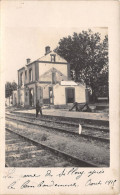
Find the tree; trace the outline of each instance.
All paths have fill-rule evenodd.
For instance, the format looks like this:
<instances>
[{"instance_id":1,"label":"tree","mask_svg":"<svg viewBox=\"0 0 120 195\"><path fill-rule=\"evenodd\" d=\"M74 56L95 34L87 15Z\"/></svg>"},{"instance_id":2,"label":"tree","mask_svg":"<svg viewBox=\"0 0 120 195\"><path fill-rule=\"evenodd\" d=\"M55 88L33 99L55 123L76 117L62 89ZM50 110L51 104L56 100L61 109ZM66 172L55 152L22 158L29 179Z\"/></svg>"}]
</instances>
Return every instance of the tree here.
<instances>
[{"instance_id":1,"label":"tree","mask_svg":"<svg viewBox=\"0 0 120 195\"><path fill-rule=\"evenodd\" d=\"M11 96L12 92L12 87L10 82L6 82L5 87L5 96L6 98Z\"/></svg>"},{"instance_id":2,"label":"tree","mask_svg":"<svg viewBox=\"0 0 120 195\"><path fill-rule=\"evenodd\" d=\"M11 84L12 86L12 91L17 90L17 84L14 80Z\"/></svg>"},{"instance_id":3,"label":"tree","mask_svg":"<svg viewBox=\"0 0 120 195\"><path fill-rule=\"evenodd\" d=\"M104 65L102 69L100 71L98 76L97 85L98 86L97 91L97 96L104 96L102 97L106 96L109 97L109 77L108 72L109 74L108 65L108 36L105 36L105 38L102 43L102 57L104 60Z\"/></svg>"},{"instance_id":4,"label":"tree","mask_svg":"<svg viewBox=\"0 0 120 195\"><path fill-rule=\"evenodd\" d=\"M75 33L71 36L65 37L59 40L58 46L55 51L70 63L71 75L73 80L77 82L82 82L86 84L87 86L91 87L93 96L94 98L98 88L99 84L98 80L100 81L103 76L103 72L105 73L104 74L108 75L108 38L107 35L103 41L102 42L100 37L101 37L99 33L93 33L90 29L87 31L83 31L79 34ZM104 71L105 68L107 71ZM104 81L103 79L103 83L104 85Z\"/></svg>"},{"instance_id":5,"label":"tree","mask_svg":"<svg viewBox=\"0 0 120 195\"><path fill-rule=\"evenodd\" d=\"M17 90L17 84L14 80L11 84L11 82L6 82L5 87L5 96L6 98L11 96L13 91L16 90Z\"/></svg>"}]
</instances>

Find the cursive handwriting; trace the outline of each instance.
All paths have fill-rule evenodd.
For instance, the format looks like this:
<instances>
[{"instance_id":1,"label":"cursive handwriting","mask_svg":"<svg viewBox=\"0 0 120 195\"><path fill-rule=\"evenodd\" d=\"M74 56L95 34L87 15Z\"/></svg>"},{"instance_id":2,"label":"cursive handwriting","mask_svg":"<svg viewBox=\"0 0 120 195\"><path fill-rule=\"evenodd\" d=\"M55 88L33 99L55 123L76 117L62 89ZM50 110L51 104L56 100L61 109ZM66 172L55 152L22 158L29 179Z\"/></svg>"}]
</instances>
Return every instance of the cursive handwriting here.
<instances>
[{"instance_id":1,"label":"cursive handwriting","mask_svg":"<svg viewBox=\"0 0 120 195\"><path fill-rule=\"evenodd\" d=\"M97 183L97 181L93 182L92 179L90 179L86 182L85 186L95 186L102 185L102 181L100 179Z\"/></svg>"},{"instance_id":2,"label":"cursive handwriting","mask_svg":"<svg viewBox=\"0 0 120 195\"><path fill-rule=\"evenodd\" d=\"M35 186L29 183L32 181L28 180L22 184L21 189L26 188L34 188Z\"/></svg>"},{"instance_id":3,"label":"cursive handwriting","mask_svg":"<svg viewBox=\"0 0 120 195\"><path fill-rule=\"evenodd\" d=\"M105 184L114 186L116 181L118 180L107 180L105 183Z\"/></svg>"},{"instance_id":4,"label":"cursive handwriting","mask_svg":"<svg viewBox=\"0 0 120 195\"><path fill-rule=\"evenodd\" d=\"M33 188L38 187L36 188L45 187L54 187L52 186L57 187L76 187L79 186L75 183L65 184L59 184L54 182L53 180L48 183L45 181L44 180L42 181L36 186L30 183L32 182L29 180L28 180L26 181L22 184L20 188L22 189L27 188ZM11 185L12 187L12 184Z\"/></svg>"},{"instance_id":5,"label":"cursive handwriting","mask_svg":"<svg viewBox=\"0 0 120 195\"><path fill-rule=\"evenodd\" d=\"M8 189L15 189L15 187L16 181L12 182L8 187Z\"/></svg>"},{"instance_id":6,"label":"cursive handwriting","mask_svg":"<svg viewBox=\"0 0 120 195\"><path fill-rule=\"evenodd\" d=\"M43 180L43 181L39 183L37 187L52 187L54 185L54 181L51 181L49 184L47 183Z\"/></svg>"},{"instance_id":7,"label":"cursive handwriting","mask_svg":"<svg viewBox=\"0 0 120 195\"><path fill-rule=\"evenodd\" d=\"M28 178L26 177L30 178L33 177L31 178L36 177L40 177L40 175L35 174L31 175L33 174L27 174L23 175L23 178Z\"/></svg>"},{"instance_id":8,"label":"cursive handwriting","mask_svg":"<svg viewBox=\"0 0 120 195\"><path fill-rule=\"evenodd\" d=\"M116 184L117 180L113 178L107 178L107 180L105 179L104 174L104 169L96 170L98 169L91 169L88 171L84 170L86 169L82 169L75 167L71 168L65 168L58 170L57 174L53 171L50 168L45 171L44 171L39 174L39 172L34 173L30 174L19 174L19 175L15 172L17 172L15 168L5 169L7 170L5 175L3 177L6 181L4 182L8 183L6 185L9 190L26 189L42 188L61 187L73 187L75 188L81 185L83 185L88 188L88 187L97 186L109 186L114 187Z\"/></svg>"},{"instance_id":9,"label":"cursive handwriting","mask_svg":"<svg viewBox=\"0 0 120 195\"><path fill-rule=\"evenodd\" d=\"M103 168L102 170L98 171L94 170L88 172L88 177L89 177L94 174L103 174L104 172Z\"/></svg>"},{"instance_id":10,"label":"cursive handwriting","mask_svg":"<svg viewBox=\"0 0 120 195\"><path fill-rule=\"evenodd\" d=\"M84 171L78 171L78 168L72 168L68 173L68 175L75 175L77 180L78 178L79 180L80 176L81 178L84 173ZM77 175L77 176L76 177L76 175Z\"/></svg>"},{"instance_id":11,"label":"cursive handwriting","mask_svg":"<svg viewBox=\"0 0 120 195\"><path fill-rule=\"evenodd\" d=\"M49 176L52 177L54 175L51 174L51 170L48 170L45 176L45 177Z\"/></svg>"},{"instance_id":12,"label":"cursive handwriting","mask_svg":"<svg viewBox=\"0 0 120 195\"><path fill-rule=\"evenodd\" d=\"M62 169L64 170L57 175L57 176L62 177L63 176L70 175L74 175L77 180L78 178L79 180L80 176L81 178L84 173L84 171L78 171L78 168L73 168L68 171L66 169Z\"/></svg>"},{"instance_id":13,"label":"cursive handwriting","mask_svg":"<svg viewBox=\"0 0 120 195\"><path fill-rule=\"evenodd\" d=\"M4 177L3 175L3 178L14 178L15 168L11 168L13 169L9 169Z\"/></svg>"}]
</instances>

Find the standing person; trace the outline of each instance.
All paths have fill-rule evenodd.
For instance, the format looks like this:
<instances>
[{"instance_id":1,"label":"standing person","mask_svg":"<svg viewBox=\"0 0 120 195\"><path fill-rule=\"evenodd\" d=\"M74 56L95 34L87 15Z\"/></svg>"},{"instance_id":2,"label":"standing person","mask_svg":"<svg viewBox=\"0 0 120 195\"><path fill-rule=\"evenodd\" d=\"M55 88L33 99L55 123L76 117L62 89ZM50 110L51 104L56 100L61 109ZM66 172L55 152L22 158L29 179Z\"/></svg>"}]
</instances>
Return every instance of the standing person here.
<instances>
[{"instance_id":1,"label":"standing person","mask_svg":"<svg viewBox=\"0 0 120 195\"><path fill-rule=\"evenodd\" d=\"M37 100L36 107L36 118L37 118L39 111L42 117L42 109L40 105L39 100Z\"/></svg>"}]
</instances>

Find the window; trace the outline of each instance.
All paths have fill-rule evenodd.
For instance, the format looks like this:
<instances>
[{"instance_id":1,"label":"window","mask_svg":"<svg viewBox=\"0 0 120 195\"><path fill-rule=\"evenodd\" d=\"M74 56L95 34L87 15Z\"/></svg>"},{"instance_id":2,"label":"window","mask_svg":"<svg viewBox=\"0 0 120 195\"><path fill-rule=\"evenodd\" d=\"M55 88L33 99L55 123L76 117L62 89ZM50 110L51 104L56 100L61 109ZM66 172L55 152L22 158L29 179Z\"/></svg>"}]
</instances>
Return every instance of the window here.
<instances>
[{"instance_id":1,"label":"window","mask_svg":"<svg viewBox=\"0 0 120 195\"><path fill-rule=\"evenodd\" d=\"M27 79L27 70L25 70L25 79Z\"/></svg>"},{"instance_id":2,"label":"window","mask_svg":"<svg viewBox=\"0 0 120 195\"><path fill-rule=\"evenodd\" d=\"M51 87L49 87L49 103L52 104L53 104L53 88Z\"/></svg>"},{"instance_id":3,"label":"window","mask_svg":"<svg viewBox=\"0 0 120 195\"><path fill-rule=\"evenodd\" d=\"M29 82L31 82L33 78L32 77L32 69L30 69L29 72Z\"/></svg>"},{"instance_id":4,"label":"window","mask_svg":"<svg viewBox=\"0 0 120 195\"><path fill-rule=\"evenodd\" d=\"M56 79L55 76L56 76L55 72L52 72L52 84L55 84L56 83Z\"/></svg>"},{"instance_id":5,"label":"window","mask_svg":"<svg viewBox=\"0 0 120 195\"><path fill-rule=\"evenodd\" d=\"M52 54L51 57L51 62L55 62L55 56L56 58L55 54Z\"/></svg>"},{"instance_id":6,"label":"window","mask_svg":"<svg viewBox=\"0 0 120 195\"><path fill-rule=\"evenodd\" d=\"M23 83L23 73L24 72L20 73L20 84L22 87Z\"/></svg>"}]
</instances>

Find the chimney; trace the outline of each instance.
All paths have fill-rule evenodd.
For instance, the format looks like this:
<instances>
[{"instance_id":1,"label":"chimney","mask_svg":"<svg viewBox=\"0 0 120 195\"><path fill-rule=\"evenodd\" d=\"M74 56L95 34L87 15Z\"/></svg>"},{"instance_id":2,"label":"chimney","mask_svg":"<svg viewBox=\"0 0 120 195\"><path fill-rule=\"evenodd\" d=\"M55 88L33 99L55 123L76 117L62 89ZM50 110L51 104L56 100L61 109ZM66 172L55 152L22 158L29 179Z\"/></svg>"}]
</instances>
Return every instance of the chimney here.
<instances>
[{"instance_id":1,"label":"chimney","mask_svg":"<svg viewBox=\"0 0 120 195\"><path fill-rule=\"evenodd\" d=\"M29 57L28 59L26 59L28 65L30 63L31 59Z\"/></svg>"},{"instance_id":2,"label":"chimney","mask_svg":"<svg viewBox=\"0 0 120 195\"><path fill-rule=\"evenodd\" d=\"M45 54L46 56L49 52L50 54L50 48L51 47L47 46L45 48Z\"/></svg>"}]
</instances>

